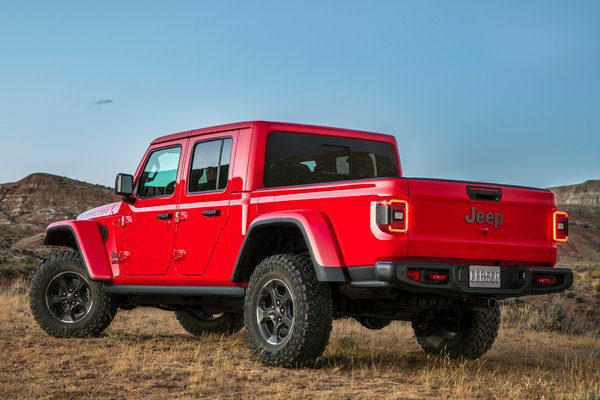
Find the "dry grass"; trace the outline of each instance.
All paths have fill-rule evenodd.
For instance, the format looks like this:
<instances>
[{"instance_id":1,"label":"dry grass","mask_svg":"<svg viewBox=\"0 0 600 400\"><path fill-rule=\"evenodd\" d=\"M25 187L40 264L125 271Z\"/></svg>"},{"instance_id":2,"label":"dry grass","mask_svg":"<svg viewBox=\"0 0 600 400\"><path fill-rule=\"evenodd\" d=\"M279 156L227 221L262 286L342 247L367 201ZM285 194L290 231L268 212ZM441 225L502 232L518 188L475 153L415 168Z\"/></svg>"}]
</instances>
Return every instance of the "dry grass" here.
<instances>
[{"instance_id":1,"label":"dry grass","mask_svg":"<svg viewBox=\"0 0 600 400\"><path fill-rule=\"evenodd\" d=\"M503 324L535 331L559 332L571 335L589 335L600 338L600 264L594 263L580 263L572 266L575 276L573 287L564 293L558 294L526 297L508 300L504 302L503 313Z\"/></svg>"},{"instance_id":2,"label":"dry grass","mask_svg":"<svg viewBox=\"0 0 600 400\"><path fill-rule=\"evenodd\" d=\"M57 339L49 337L37 327L29 312L23 282L0 288L0 353L3 359L0 365L0 398L21 399L33 398L60 399L92 398L109 399L253 398L266 396L289 399L312 398L338 399L371 398L393 399L452 398L511 399L600 399L600 339L589 335L570 336L560 333L535 332L520 328L502 328L494 348L480 360L462 362L427 356L419 349L409 325L397 322L379 332L369 331L350 320L336 321L330 344L314 368L294 370L264 367L251 354L243 331L230 337L212 335L197 339L185 333L171 313L150 309L121 312L103 336L89 339Z\"/></svg>"}]
</instances>

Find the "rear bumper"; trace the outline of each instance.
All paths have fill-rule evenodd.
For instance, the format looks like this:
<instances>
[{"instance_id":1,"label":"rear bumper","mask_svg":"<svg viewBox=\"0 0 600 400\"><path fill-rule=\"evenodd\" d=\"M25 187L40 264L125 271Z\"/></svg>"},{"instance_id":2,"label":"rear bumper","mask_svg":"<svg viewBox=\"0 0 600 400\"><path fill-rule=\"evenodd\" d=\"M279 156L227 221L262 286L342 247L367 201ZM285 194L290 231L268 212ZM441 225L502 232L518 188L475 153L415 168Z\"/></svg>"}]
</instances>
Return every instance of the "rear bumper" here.
<instances>
[{"instance_id":1,"label":"rear bumper","mask_svg":"<svg viewBox=\"0 0 600 400\"><path fill-rule=\"evenodd\" d=\"M490 297L498 299L531 295L555 293L564 291L573 285L573 274L569 268L543 268L519 266L508 266L500 268L501 280L501 288L475 288L469 286L469 265L455 265L440 263L395 262L380 261L375 266L347 268L352 287L376 289L381 288L400 288L410 292L428 293L454 297ZM408 279L407 270L442 273L448 277L444 283L426 282L424 278L417 281ZM552 285L535 284L533 280L535 275L551 276L556 277L556 283Z\"/></svg>"}]
</instances>

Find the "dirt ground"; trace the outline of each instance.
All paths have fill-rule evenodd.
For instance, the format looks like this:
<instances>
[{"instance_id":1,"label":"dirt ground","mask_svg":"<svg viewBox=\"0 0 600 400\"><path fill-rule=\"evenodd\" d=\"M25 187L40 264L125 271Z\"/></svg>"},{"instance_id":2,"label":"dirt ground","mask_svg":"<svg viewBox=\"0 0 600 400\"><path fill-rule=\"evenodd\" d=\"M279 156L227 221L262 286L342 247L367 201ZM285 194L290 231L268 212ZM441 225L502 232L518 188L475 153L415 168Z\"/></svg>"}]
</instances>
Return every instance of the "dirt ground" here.
<instances>
[{"instance_id":1,"label":"dirt ground","mask_svg":"<svg viewBox=\"0 0 600 400\"><path fill-rule=\"evenodd\" d=\"M121 310L110 327L101 337L85 339L57 339L47 336L34 322L29 311L24 287L14 285L0 289L0 399L76 399L80 398L119 399L255 398L262 397L289 399L319 398L332 399L376 398L381 399L466 398L501 399L600 399L600 339L589 335L570 336L558 333L543 333L503 326L492 350L478 361L457 361L425 355L420 349L407 323L395 323L380 331L370 331L351 320L336 321L329 346L314 368L294 370L262 366L250 352L244 330L229 337L211 335L198 338L187 334L178 324L172 313L151 309Z\"/></svg>"}]
</instances>

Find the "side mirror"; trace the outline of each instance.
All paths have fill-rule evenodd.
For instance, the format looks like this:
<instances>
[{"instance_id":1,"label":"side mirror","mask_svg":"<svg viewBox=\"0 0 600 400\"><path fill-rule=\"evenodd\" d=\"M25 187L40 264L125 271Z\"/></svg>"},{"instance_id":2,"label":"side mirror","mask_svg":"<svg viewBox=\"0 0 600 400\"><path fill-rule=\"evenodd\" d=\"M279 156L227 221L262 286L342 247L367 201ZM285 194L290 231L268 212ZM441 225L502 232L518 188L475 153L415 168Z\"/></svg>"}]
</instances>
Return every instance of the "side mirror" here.
<instances>
[{"instance_id":1,"label":"side mirror","mask_svg":"<svg viewBox=\"0 0 600 400\"><path fill-rule=\"evenodd\" d=\"M131 175L119 173L116 177L115 184L115 194L120 195L127 198L132 196L133 192L133 176Z\"/></svg>"}]
</instances>

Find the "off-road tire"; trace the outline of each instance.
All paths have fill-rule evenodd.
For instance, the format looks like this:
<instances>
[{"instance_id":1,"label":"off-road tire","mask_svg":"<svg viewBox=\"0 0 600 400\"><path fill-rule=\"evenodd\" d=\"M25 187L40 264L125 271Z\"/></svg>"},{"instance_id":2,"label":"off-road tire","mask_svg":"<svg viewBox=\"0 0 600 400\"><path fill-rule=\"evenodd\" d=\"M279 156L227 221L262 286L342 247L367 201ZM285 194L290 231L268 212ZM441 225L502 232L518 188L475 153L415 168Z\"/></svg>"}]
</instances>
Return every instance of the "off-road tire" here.
<instances>
[{"instance_id":1,"label":"off-road tire","mask_svg":"<svg viewBox=\"0 0 600 400\"><path fill-rule=\"evenodd\" d=\"M274 255L263 260L257 267L250 279L245 297L244 312L247 335L254 352L264 364L286 367L312 366L322 353L327 345L332 327L332 305L330 287L316 278L313 264L310 258L297 255ZM287 332L279 343L270 343L264 332L269 328L269 317L262 319L263 323L259 323L259 303L264 310L269 291L269 285L274 285L280 288L279 296L285 290L289 290L289 297L282 296L287 305L286 313L292 315L290 327L284 326L278 332ZM272 323L274 327L276 318Z\"/></svg>"},{"instance_id":2,"label":"off-road tire","mask_svg":"<svg viewBox=\"0 0 600 400\"><path fill-rule=\"evenodd\" d=\"M201 336L204 334L221 334L230 335L239 331L243 326L243 319L242 314L226 313L216 316L206 313L201 310L195 311L176 311L176 317L182 327L188 332L197 336Z\"/></svg>"},{"instance_id":3,"label":"off-road tire","mask_svg":"<svg viewBox=\"0 0 600 400\"><path fill-rule=\"evenodd\" d=\"M104 292L100 283L92 281L88 274L80 253L71 251L57 253L40 263L33 276L29 296L29 305L34 318L41 328L53 337L84 337L98 335L108 327L116 314L117 308L110 294ZM76 281L79 277L82 284L86 286L85 297L91 299L89 309L85 308L85 314L79 318L72 318L74 322L63 322L56 316L57 312L49 303L47 299L48 292L63 276L72 276ZM73 285L76 292L83 289L78 289Z\"/></svg>"},{"instance_id":4,"label":"off-road tire","mask_svg":"<svg viewBox=\"0 0 600 400\"><path fill-rule=\"evenodd\" d=\"M498 306L487 308L473 308L446 312L446 316L461 316L450 323L453 327L449 329L443 327L449 323L444 321L443 313L436 312L434 318L416 320L411 323L417 340L425 352L432 354L443 355L458 359L477 359L484 355L492 346L497 336L500 323L500 310Z\"/></svg>"}]
</instances>

